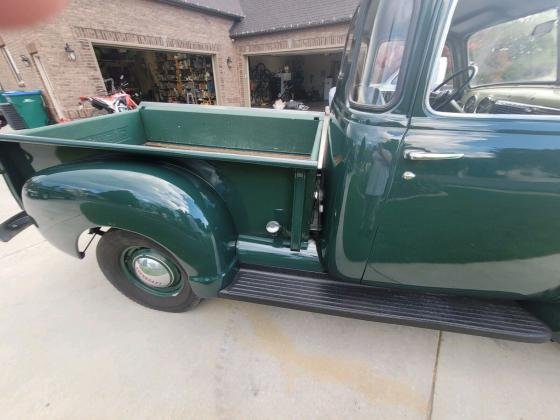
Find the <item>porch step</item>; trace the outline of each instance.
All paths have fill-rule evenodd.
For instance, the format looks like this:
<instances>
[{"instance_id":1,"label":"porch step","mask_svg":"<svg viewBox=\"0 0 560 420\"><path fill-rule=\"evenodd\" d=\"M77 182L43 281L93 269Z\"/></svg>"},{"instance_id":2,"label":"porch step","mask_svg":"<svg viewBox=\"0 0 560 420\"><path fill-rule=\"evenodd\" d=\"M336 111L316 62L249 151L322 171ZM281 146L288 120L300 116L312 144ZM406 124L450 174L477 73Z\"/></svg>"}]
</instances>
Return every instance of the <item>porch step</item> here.
<instances>
[{"instance_id":1,"label":"porch step","mask_svg":"<svg viewBox=\"0 0 560 420\"><path fill-rule=\"evenodd\" d=\"M424 294L375 288L332 281L320 276L285 273L249 268L242 268L230 286L220 291L220 296L226 298L267 304L368 320L450 331L527 342L544 342L551 339L551 331L547 326L515 302L488 300L432 294Z\"/></svg>"}]
</instances>

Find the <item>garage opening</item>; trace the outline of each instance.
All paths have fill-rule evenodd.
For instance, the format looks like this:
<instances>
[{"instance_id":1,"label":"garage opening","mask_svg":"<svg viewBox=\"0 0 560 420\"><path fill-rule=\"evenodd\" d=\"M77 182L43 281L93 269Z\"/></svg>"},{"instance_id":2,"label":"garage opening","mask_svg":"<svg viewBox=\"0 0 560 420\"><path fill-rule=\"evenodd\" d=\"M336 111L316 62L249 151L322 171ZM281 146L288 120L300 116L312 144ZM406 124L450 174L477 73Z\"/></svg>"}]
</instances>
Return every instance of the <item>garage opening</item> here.
<instances>
[{"instance_id":1,"label":"garage opening","mask_svg":"<svg viewBox=\"0 0 560 420\"><path fill-rule=\"evenodd\" d=\"M181 52L149 50L95 45L94 49L99 66L107 88L109 92L113 88L118 88L125 82L123 89L133 97L137 103L143 100L159 102L203 104L212 105L216 104L216 95L211 55L193 54Z\"/></svg>"},{"instance_id":2,"label":"garage opening","mask_svg":"<svg viewBox=\"0 0 560 420\"><path fill-rule=\"evenodd\" d=\"M248 57L249 62L251 106L270 108L279 97L286 103L292 101L291 106L298 106L300 103L312 110L322 111L328 103L329 91L334 86L340 67L342 51L296 54L261 55Z\"/></svg>"}]
</instances>

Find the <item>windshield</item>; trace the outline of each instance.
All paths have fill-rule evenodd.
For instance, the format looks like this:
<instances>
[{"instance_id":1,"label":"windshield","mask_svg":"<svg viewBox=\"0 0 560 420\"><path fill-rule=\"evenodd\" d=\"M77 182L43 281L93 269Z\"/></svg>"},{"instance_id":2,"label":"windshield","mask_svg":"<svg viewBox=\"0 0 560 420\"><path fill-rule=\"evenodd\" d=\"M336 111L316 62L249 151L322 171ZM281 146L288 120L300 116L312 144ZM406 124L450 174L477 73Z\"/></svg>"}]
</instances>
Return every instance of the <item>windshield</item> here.
<instances>
[{"instance_id":1,"label":"windshield","mask_svg":"<svg viewBox=\"0 0 560 420\"><path fill-rule=\"evenodd\" d=\"M478 73L471 83L472 86L506 83L539 82L555 82L557 78L557 9L549 10L490 27L473 34L468 42L469 63L478 67Z\"/></svg>"}]
</instances>

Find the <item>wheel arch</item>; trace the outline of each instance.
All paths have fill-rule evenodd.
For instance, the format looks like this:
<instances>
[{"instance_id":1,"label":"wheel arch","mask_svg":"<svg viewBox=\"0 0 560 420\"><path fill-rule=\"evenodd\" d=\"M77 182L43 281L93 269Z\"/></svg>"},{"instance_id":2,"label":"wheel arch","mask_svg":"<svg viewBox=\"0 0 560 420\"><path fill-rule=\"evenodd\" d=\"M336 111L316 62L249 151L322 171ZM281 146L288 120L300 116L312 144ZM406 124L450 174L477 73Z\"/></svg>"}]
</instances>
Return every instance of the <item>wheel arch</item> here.
<instances>
[{"instance_id":1,"label":"wheel arch","mask_svg":"<svg viewBox=\"0 0 560 420\"><path fill-rule=\"evenodd\" d=\"M27 181L23 188L23 202L25 210L35 221L42 235L52 244L66 253L79 257L78 241L83 232L95 227L107 227L125 230L144 236L156 242L174 254L189 274L189 281L195 293L201 297L215 296L234 276L237 264L235 244L237 236L232 218L224 202L211 186L194 174L174 165L131 161L103 161L56 166L39 172Z\"/></svg>"}]
</instances>

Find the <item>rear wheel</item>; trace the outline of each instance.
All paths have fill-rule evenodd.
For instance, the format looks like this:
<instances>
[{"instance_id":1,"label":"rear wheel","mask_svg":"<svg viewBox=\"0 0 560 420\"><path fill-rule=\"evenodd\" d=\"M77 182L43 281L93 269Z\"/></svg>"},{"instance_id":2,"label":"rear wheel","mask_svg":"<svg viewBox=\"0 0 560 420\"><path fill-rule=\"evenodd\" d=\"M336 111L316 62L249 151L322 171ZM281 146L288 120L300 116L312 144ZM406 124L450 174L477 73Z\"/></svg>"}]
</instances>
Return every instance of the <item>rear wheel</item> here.
<instances>
[{"instance_id":1,"label":"rear wheel","mask_svg":"<svg viewBox=\"0 0 560 420\"><path fill-rule=\"evenodd\" d=\"M154 309L171 312L183 312L194 306L199 302L199 298L194 294L188 282L188 275L173 255L158 244L140 235L120 230L111 230L102 236L97 248L97 259L102 271L109 281L123 294L141 305Z\"/></svg>"}]
</instances>

